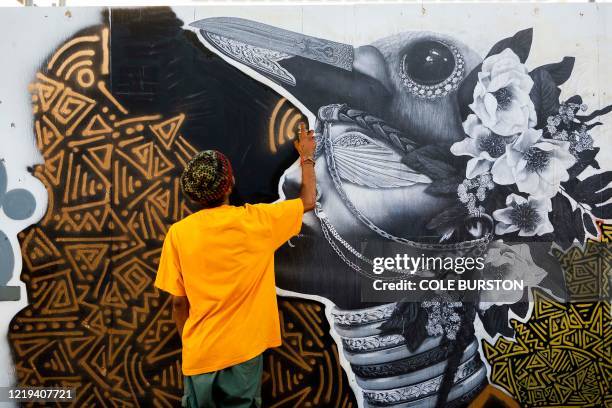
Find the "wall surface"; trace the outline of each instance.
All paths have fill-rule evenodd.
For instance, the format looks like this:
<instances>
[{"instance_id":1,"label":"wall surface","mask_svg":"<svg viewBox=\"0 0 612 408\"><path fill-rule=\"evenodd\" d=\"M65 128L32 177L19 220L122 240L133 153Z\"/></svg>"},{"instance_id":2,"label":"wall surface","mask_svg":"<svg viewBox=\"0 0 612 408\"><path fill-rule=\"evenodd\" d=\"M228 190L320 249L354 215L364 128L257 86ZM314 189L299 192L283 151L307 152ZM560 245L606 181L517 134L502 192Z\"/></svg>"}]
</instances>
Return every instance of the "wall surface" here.
<instances>
[{"instance_id":1,"label":"wall surface","mask_svg":"<svg viewBox=\"0 0 612 408\"><path fill-rule=\"evenodd\" d=\"M182 392L180 342L170 315L170 297L152 287L162 244L169 225L197 210L181 193L177 179L186 163L199 149L219 149L233 162L237 182L232 203L269 202L298 195L299 168L292 145L297 122L306 119L317 132L318 212L305 215L302 233L277 252L276 265L283 346L265 353L264 406L354 407L409 403L419 406L485 404L599 406L606 399L610 316L606 278L612 264L609 157L612 152L608 78L612 77L611 6L590 4L557 5L436 4L396 5L137 8L5 9L0 15L0 26L7 39L0 46L6 61L0 67L0 296L4 313L0 320L0 386L72 386L78 390L75 406L178 406ZM498 269L509 252L515 263L495 273L522 277L529 287L520 293L480 294L476 303L434 292L421 303L403 295L374 300L361 289L374 278L367 271L369 258L406 251L416 257L435 249L450 257L481 251L482 243ZM487 90L479 103L476 84L489 84L483 73L503 51L513 55L491 73L503 85ZM518 222L509 199L515 195L539 212L536 218ZM499 170L512 148L529 164ZM475 212L458 192L463 184L483 211ZM569 122L561 114L577 96L581 97ZM516 174L537 167L535 182L525 182ZM525 135L536 138L524 150L517 141ZM531 148L539 149L541 161L533 165ZM491 187L479 176L491 174Z\"/></svg>"}]
</instances>

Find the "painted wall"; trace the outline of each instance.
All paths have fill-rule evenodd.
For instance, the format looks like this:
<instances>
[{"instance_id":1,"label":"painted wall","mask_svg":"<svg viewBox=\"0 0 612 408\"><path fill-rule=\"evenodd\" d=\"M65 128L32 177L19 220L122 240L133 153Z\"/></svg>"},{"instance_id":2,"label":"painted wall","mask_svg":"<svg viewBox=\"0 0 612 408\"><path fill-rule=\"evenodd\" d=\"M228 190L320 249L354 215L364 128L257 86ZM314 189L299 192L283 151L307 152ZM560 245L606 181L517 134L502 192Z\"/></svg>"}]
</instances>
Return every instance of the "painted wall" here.
<instances>
[{"instance_id":1,"label":"painted wall","mask_svg":"<svg viewBox=\"0 0 612 408\"><path fill-rule=\"evenodd\" d=\"M76 386L80 390L75 405L177 405L182 393L179 341L170 317L169 298L152 286L162 241L168 225L195 210L181 195L176 179L188 158L200 149L215 148L228 153L238 177L233 203L268 201L295 194L295 154L291 145L296 123L305 117L313 127L319 107L342 102L366 112L347 115L357 124L351 128L394 155L414 141L420 146L457 142L464 138L459 88L453 88L448 97L430 103L409 95L398 103L392 91L405 92L399 81L395 52L427 38L455 47L466 63L458 87L498 41L533 26L528 69L575 57L572 73L561 86L560 102L578 94L591 112L612 104L605 80L611 76L610 6L590 5L514 5L234 7L119 9L8 9L0 17L6 37L2 54L13 57L1 68L0 141L0 231L0 271L3 309L0 384ZM438 353L440 336L424 331L416 352L409 344L413 334L377 328L403 311L393 305L374 306L361 300L356 275L329 245L316 216L305 216L303 234L280 252L277 261L283 346L267 353L263 390L267 406L363 406L394 397L431 407L445 377L444 362L463 354L463 348ZM601 298L599 279L606 274L610 258L608 216L600 216L595 233L589 225L572 247L574 231L548 237L539 244L527 240L533 254L546 254L555 242L550 262L541 268L550 276L560 272L566 295L583 303L569 308L556 297L558 288L551 283L529 293L549 308L527 305L478 316L464 346L467 358L457 362L462 383L455 393L455 404L498 398L512 405L512 397L524 405L562 397L569 406L601 403L605 375L597 357L609 338L609 308L605 302L583 302ZM380 184L385 172L356 181L364 155L343 174L350 201L383 228L416 241L427 234L422 220L446 209L456 197L439 199L424 194L425 185L402 184L399 189ZM190 23L214 17L240 17L292 31L299 40L305 35L354 47L349 71L301 51L268 49L243 31L227 43L228 25L189 27ZM317 162L323 206L350 242L379 242L335 197L333 177L321 152ZM570 378L588 370L588 386L565 392L561 385L550 394L551 383L529 384L514 367L521 364L541 374L548 372L531 359L538 349L562 356L548 365L554 383L564 369ZM609 116L601 116L602 125L590 129L600 168L587 167L580 180L611 168L604 158L611 153ZM490 320L504 321L513 316L517 339L527 341L545 326L550 332L534 349L523 350L504 324L489 330ZM384 140L363 122L374 112L381 129L391 126L396 137ZM551 219L559 234L562 221L579 213L555 205ZM397 352L401 357L379 362L381 350ZM374 44L389 66L377 59L368 44ZM402 174L415 170L398 158ZM347 125L329 121L334 130ZM610 183L597 180L601 191ZM362 315L353 311L370 306Z\"/></svg>"}]
</instances>

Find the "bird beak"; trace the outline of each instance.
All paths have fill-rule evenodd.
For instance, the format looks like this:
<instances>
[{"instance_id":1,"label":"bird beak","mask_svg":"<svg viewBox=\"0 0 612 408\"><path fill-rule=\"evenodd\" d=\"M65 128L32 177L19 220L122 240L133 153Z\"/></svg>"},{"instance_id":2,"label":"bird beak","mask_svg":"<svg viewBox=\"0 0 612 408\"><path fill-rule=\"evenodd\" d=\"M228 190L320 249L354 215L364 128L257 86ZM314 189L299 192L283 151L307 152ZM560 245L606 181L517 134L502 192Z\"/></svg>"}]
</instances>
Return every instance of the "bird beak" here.
<instances>
[{"instance_id":1,"label":"bird beak","mask_svg":"<svg viewBox=\"0 0 612 408\"><path fill-rule=\"evenodd\" d=\"M248 50L257 52L269 60L276 61L293 56L298 56L346 70L352 71L354 56L354 51L352 46L305 35L249 20L229 17L220 17L200 20L189 25L202 30L202 35L209 39L216 48L232 57L240 57L245 64L257 64L256 60L251 59L246 55L241 55L236 52Z\"/></svg>"},{"instance_id":2,"label":"bird beak","mask_svg":"<svg viewBox=\"0 0 612 408\"><path fill-rule=\"evenodd\" d=\"M300 100L300 89L311 92L319 86L322 93L333 85L335 95L349 95L359 93L352 82L358 81L361 88L365 88L363 96L372 96L373 88L380 87L379 93L386 93L390 91L389 80L383 55L375 47L367 46L356 48L350 45L310 36L245 19L229 17L213 17L194 22L189 25L199 30L202 36L210 46L231 59L248 66L270 79L283 85ZM363 77L368 78L372 81L363 81Z\"/></svg>"}]
</instances>

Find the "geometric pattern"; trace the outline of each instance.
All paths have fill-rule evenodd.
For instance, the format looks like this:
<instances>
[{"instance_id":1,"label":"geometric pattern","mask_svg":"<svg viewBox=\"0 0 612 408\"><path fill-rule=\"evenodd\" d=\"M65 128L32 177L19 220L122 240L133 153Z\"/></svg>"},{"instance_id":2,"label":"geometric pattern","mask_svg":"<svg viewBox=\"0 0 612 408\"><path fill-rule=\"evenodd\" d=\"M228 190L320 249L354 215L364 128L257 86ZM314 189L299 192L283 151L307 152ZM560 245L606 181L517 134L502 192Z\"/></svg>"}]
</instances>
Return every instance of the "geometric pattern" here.
<instances>
[{"instance_id":1,"label":"geometric pattern","mask_svg":"<svg viewBox=\"0 0 612 408\"><path fill-rule=\"evenodd\" d=\"M21 277L27 286L29 305L14 318L10 326L9 338L14 353L17 378L20 386L74 386L79 390L72 406L177 406L182 394L182 377L180 373L180 344L173 321L168 297L153 287L162 242L169 224L193 212L180 193L177 177L185 164L196 151L182 136L180 129L185 117L181 114L166 118L158 114L131 113L115 98L107 87L110 57L108 28L100 28L70 39L52 55L29 88L32 95L36 141L45 163L34 168L34 175L45 184L49 200L47 211L41 222L20 234L24 265Z\"/></svg>"},{"instance_id":2,"label":"geometric pattern","mask_svg":"<svg viewBox=\"0 0 612 408\"><path fill-rule=\"evenodd\" d=\"M612 225L598 224L602 232L600 241L588 240L583 248L573 246L564 252L556 249L552 252L557 258L563 268L568 294L573 301L595 301L603 299L609 299L610 293L610 281L612 277L612 241L610 237L612 233Z\"/></svg>"},{"instance_id":3,"label":"geometric pattern","mask_svg":"<svg viewBox=\"0 0 612 408\"><path fill-rule=\"evenodd\" d=\"M599 241L589 240L583 247L573 246L566 251L552 250L563 269L569 302L558 302L542 291L534 290L534 308L531 316L526 323L510 320L516 332L514 341L500 337L494 345L482 340L485 356L491 367L491 382L507 391L523 406L537 406L546 407L569 406L589 407L612 406L612 396L610 392L612 377L612 319L609 298L612 273L612 226L597 222L601 232Z\"/></svg>"},{"instance_id":4,"label":"geometric pattern","mask_svg":"<svg viewBox=\"0 0 612 408\"><path fill-rule=\"evenodd\" d=\"M196 151L181 134L181 126L188 118L181 113L165 117L157 113L129 112L107 87L110 65L108 28L103 27L78 35L60 46L37 75L31 87L36 141L45 163L34 168L34 175L45 185L48 195L48 207L43 220L19 235L24 263L21 278L26 284L29 305L15 316L9 327L9 340L13 352L18 385L77 387L77 397L72 406L170 407L179 405L183 391L180 342L171 314L170 298L153 286L162 245L168 226L194 211L181 194L178 177L184 166ZM310 406L351 408L356 405L331 338L323 309L316 301L280 300L279 305L282 327L283 345L265 354L263 391L265 404L271 407Z\"/></svg>"},{"instance_id":5,"label":"geometric pattern","mask_svg":"<svg viewBox=\"0 0 612 408\"><path fill-rule=\"evenodd\" d=\"M612 322L609 302L585 303L560 303L539 290L534 290L534 307L532 316L526 324L514 320L510 321L516 332L515 342L500 336L494 346L483 340L484 355L491 367L491 382L507 391L523 406L555 407L562 406L597 407L612 405L612 396L610 389L612 378Z\"/></svg>"},{"instance_id":6,"label":"geometric pattern","mask_svg":"<svg viewBox=\"0 0 612 408\"><path fill-rule=\"evenodd\" d=\"M322 306L317 302L300 299L287 299L279 298L279 309L283 342L281 347L269 350L264 356L266 364L263 379L263 394L266 407L323 407L346 408L356 407L356 403L346 377L339 361L338 351L329 334L330 329Z\"/></svg>"},{"instance_id":7,"label":"geometric pattern","mask_svg":"<svg viewBox=\"0 0 612 408\"><path fill-rule=\"evenodd\" d=\"M564 252L554 251L563 268L570 302L559 302L540 290L534 290L534 305L532 315L526 323L510 320L516 332L514 341L500 336L494 345L482 340L485 357L491 366L491 382L505 390L523 406L557 407L562 406L596 407L612 406L612 311L610 302L606 300L592 302L596 299L607 299L609 295L609 283L612 265L612 226L599 223L601 241L588 241L583 249L575 246Z\"/></svg>"}]
</instances>

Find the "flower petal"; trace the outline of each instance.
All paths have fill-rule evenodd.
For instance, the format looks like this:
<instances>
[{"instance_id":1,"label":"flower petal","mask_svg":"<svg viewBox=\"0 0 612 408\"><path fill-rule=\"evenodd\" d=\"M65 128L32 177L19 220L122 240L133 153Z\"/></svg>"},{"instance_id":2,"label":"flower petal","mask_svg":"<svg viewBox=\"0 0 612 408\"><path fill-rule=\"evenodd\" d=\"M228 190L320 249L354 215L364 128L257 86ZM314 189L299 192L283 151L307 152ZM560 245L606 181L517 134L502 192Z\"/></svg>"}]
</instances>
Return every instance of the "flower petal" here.
<instances>
[{"instance_id":1,"label":"flower petal","mask_svg":"<svg viewBox=\"0 0 612 408\"><path fill-rule=\"evenodd\" d=\"M542 130L528 129L521 133L521 135L517 138L512 147L513 149L518 151L525 152L541 138Z\"/></svg>"},{"instance_id":2,"label":"flower petal","mask_svg":"<svg viewBox=\"0 0 612 408\"><path fill-rule=\"evenodd\" d=\"M550 152L556 150L558 150L558 146L546 140L543 139L533 145L532 147L535 147L543 151Z\"/></svg>"},{"instance_id":3,"label":"flower petal","mask_svg":"<svg viewBox=\"0 0 612 408\"><path fill-rule=\"evenodd\" d=\"M536 233L537 228L531 231L528 231L524 229L520 229L519 233L517 234L520 236L526 236L526 237L530 236L534 236Z\"/></svg>"},{"instance_id":4,"label":"flower petal","mask_svg":"<svg viewBox=\"0 0 612 408\"><path fill-rule=\"evenodd\" d=\"M516 184L519 190L519 191L530 194L537 194L540 187L541 187L540 182L541 178L538 173L533 173L526 171L520 172L520 177L516 177Z\"/></svg>"},{"instance_id":5,"label":"flower petal","mask_svg":"<svg viewBox=\"0 0 612 408\"><path fill-rule=\"evenodd\" d=\"M475 157L480 154L479 150L475 146L475 140L470 138L466 138L463 140L455 143L451 146L450 151L456 156L462 156L466 155L468 156Z\"/></svg>"},{"instance_id":6,"label":"flower petal","mask_svg":"<svg viewBox=\"0 0 612 408\"><path fill-rule=\"evenodd\" d=\"M514 184L515 181L512 169L509 164L507 158L507 154L503 154L493 165L491 171L493 180L496 184L505 185Z\"/></svg>"},{"instance_id":7,"label":"flower petal","mask_svg":"<svg viewBox=\"0 0 612 408\"><path fill-rule=\"evenodd\" d=\"M463 128L465 133L469 135L473 133L475 127L481 124L476 114L469 114L466 119L463 123Z\"/></svg>"},{"instance_id":8,"label":"flower petal","mask_svg":"<svg viewBox=\"0 0 612 408\"><path fill-rule=\"evenodd\" d=\"M549 220L548 215L547 215L544 222L543 222L536 228L535 233L538 235L544 235L548 233L552 233L554 231L554 227L553 226Z\"/></svg>"},{"instance_id":9,"label":"flower petal","mask_svg":"<svg viewBox=\"0 0 612 408\"><path fill-rule=\"evenodd\" d=\"M490 93L486 93L488 94L485 94L483 102L484 102L484 106L489 118L493 119L494 120L497 114L497 110L498 104L496 98Z\"/></svg>"},{"instance_id":10,"label":"flower petal","mask_svg":"<svg viewBox=\"0 0 612 408\"><path fill-rule=\"evenodd\" d=\"M499 221L506 224L512 224L512 221L511 216L514 209L510 207L507 207L502 209L496 210L493 213L493 218L497 221Z\"/></svg>"},{"instance_id":11,"label":"flower petal","mask_svg":"<svg viewBox=\"0 0 612 408\"><path fill-rule=\"evenodd\" d=\"M518 226L501 223L498 223L495 227L495 234L499 235L503 235L505 234L514 232L519 230Z\"/></svg>"},{"instance_id":12,"label":"flower petal","mask_svg":"<svg viewBox=\"0 0 612 408\"><path fill-rule=\"evenodd\" d=\"M512 203L521 204L528 202L528 200L522 196L515 194L511 194L507 196L506 201L506 205L511 205Z\"/></svg>"},{"instance_id":13,"label":"flower petal","mask_svg":"<svg viewBox=\"0 0 612 408\"><path fill-rule=\"evenodd\" d=\"M541 197L529 196L528 201L528 203L532 205L532 207L547 214L548 212L552 211L552 206L551 199L548 197Z\"/></svg>"},{"instance_id":14,"label":"flower petal","mask_svg":"<svg viewBox=\"0 0 612 408\"><path fill-rule=\"evenodd\" d=\"M511 81L512 77L511 73L507 72L501 72L491 76L493 77L486 90L490 93L495 92L502 88L508 87Z\"/></svg>"},{"instance_id":15,"label":"flower petal","mask_svg":"<svg viewBox=\"0 0 612 408\"><path fill-rule=\"evenodd\" d=\"M466 168L466 178L470 179L474 178L482 174L489 172L491 168L492 163L486 159L480 158L473 158L468 161Z\"/></svg>"}]
</instances>

